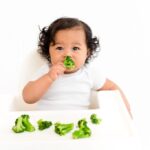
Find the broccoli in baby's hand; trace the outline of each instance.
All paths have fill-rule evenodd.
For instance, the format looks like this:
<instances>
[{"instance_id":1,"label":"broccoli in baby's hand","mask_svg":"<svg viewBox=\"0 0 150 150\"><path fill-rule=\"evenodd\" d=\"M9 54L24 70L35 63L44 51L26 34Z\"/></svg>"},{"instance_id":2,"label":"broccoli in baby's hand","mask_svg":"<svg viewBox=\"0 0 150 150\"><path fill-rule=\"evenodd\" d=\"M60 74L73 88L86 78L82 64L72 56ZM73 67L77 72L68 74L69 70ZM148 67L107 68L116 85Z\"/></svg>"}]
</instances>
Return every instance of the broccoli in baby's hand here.
<instances>
[{"instance_id":1,"label":"broccoli in baby's hand","mask_svg":"<svg viewBox=\"0 0 150 150\"><path fill-rule=\"evenodd\" d=\"M66 56L66 57L64 61L64 66L68 69L73 69L75 67L75 63L74 62L71 58L70 56Z\"/></svg>"},{"instance_id":2,"label":"broccoli in baby's hand","mask_svg":"<svg viewBox=\"0 0 150 150\"><path fill-rule=\"evenodd\" d=\"M73 139L86 138L90 137L92 132L91 133L91 129L87 126L87 121L84 119L82 119L78 121L78 125L79 129L74 131L72 134Z\"/></svg>"},{"instance_id":3,"label":"broccoli in baby's hand","mask_svg":"<svg viewBox=\"0 0 150 150\"><path fill-rule=\"evenodd\" d=\"M57 122L56 124L55 122L55 132L61 136L66 134L71 131L74 127L74 124L72 123L66 124Z\"/></svg>"},{"instance_id":4,"label":"broccoli in baby's hand","mask_svg":"<svg viewBox=\"0 0 150 150\"><path fill-rule=\"evenodd\" d=\"M37 121L38 127L39 130L43 130L49 128L51 125L52 127L52 122L51 121L47 121L42 119L40 119Z\"/></svg>"},{"instance_id":5,"label":"broccoli in baby's hand","mask_svg":"<svg viewBox=\"0 0 150 150\"><path fill-rule=\"evenodd\" d=\"M16 133L18 133L26 131L31 132L35 131L35 127L30 123L29 118L30 118L29 115L25 114L22 115L16 119L15 124L12 128L12 130Z\"/></svg>"},{"instance_id":6,"label":"broccoli in baby's hand","mask_svg":"<svg viewBox=\"0 0 150 150\"><path fill-rule=\"evenodd\" d=\"M96 114L92 114L90 117L92 123L95 124L101 124L99 123L103 120L99 118L98 118Z\"/></svg>"}]
</instances>

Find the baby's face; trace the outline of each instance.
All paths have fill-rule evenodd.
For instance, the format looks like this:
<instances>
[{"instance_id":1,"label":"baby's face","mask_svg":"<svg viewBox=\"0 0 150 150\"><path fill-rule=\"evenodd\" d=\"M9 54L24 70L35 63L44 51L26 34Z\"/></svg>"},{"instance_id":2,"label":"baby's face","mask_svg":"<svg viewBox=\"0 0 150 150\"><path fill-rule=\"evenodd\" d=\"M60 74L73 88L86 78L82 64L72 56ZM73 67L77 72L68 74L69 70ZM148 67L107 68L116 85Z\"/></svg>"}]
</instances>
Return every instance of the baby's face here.
<instances>
[{"instance_id":1,"label":"baby's face","mask_svg":"<svg viewBox=\"0 0 150 150\"><path fill-rule=\"evenodd\" d=\"M55 36L55 44L51 44L49 48L49 52L51 60L52 65L60 63L63 63L66 57L66 56L70 56L74 62L75 64L75 68L74 66L73 70L68 69L67 68L65 72L74 72L81 68L85 63L85 61L88 56L88 49L86 43L86 39L84 31L81 27L73 27L75 28L61 30L56 33Z\"/></svg>"}]
</instances>

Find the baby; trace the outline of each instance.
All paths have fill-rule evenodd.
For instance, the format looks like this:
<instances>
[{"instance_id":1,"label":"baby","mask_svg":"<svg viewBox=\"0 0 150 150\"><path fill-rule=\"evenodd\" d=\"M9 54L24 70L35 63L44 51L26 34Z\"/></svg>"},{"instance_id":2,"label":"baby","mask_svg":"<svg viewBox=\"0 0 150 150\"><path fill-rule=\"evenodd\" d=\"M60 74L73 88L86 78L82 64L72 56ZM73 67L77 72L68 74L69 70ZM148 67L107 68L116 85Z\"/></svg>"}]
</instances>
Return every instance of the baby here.
<instances>
[{"instance_id":1,"label":"baby","mask_svg":"<svg viewBox=\"0 0 150 150\"><path fill-rule=\"evenodd\" d=\"M64 17L56 20L51 24L47 27L44 27L41 31L39 37L39 47L38 51L49 63L41 67L32 79L25 86L22 93L24 101L30 104L38 102L38 108L42 110L59 109L85 109L89 108L91 91L112 90L119 90L128 111L131 115L129 104L125 96L119 87L112 81L104 77L100 71L92 69L89 64L90 59L99 51L99 41L97 37L93 37L91 29L86 23L78 19L74 18L70 18Z\"/></svg>"}]
</instances>

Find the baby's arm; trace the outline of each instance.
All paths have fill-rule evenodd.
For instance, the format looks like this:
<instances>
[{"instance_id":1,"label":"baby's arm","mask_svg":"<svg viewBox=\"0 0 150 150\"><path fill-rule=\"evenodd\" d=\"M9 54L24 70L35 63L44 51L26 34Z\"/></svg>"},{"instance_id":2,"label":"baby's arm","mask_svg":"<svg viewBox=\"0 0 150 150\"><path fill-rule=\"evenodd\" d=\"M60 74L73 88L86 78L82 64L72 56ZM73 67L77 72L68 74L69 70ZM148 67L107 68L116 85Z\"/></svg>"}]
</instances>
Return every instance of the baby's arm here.
<instances>
[{"instance_id":1,"label":"baby's arm","mask_svg":"<svg viewBox=\"0 0 150 150\"><path fill-rule=\"evenodd\" d=\"M106 81L103 87L99 89L98 90L98 91L103 90L119 90L122 97L125 105L131 117L132 118L133 118L132 115L129 103L126 97L123 92L118 85L117 85L112 81L108 79L106 79Z\"/></svg>"},{"instance_id":2,"label":"baby's arm","mask_svg":"<svg viewBox=\"0 0 150 150\"><path fill-rule=\"evenodd\" d=\"M57 65L53 65L48 73L45 74L38 79L34 81L30 81L24 88L22 93L24 101L31 104L37 102L46 92L51 85L58 77L59 76L64 73L65 69L63 65L64 64L55 64Z\"/></svg>"}]
</instances>

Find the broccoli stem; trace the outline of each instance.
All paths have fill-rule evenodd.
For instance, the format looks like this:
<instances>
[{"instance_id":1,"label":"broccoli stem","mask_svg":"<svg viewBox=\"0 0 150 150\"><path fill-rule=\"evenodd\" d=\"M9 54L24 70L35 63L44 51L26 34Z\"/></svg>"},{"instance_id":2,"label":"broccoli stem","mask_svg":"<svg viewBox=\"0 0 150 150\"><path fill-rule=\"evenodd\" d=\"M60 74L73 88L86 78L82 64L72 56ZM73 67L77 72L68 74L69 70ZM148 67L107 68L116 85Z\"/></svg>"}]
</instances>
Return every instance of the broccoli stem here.
<instances>
[{"instance_id":1,"label":"broccoli stem","mask_svg":"<svg viewBox=\"0 0 150 150\"><path fill-rule=\"evenodd\" d=\"M12 128L12 129L15 133L19 133L24 132L25 128L23 124L23 120L22 122L23 118L22 117L18 117L15 122L15 124Z\"/></svg>"},{"instance_id":2,"label":"broccoli stem","mask_svg":"<svg viewBox=\"0 0 150 150\"><path fill-rule=\"evenodd\" d=\"M72 130L74 126L74 124L72 123L66 124L57 122L56 124L55 122L55 132L61 136L66 134Z\"/></svg>"}]
</instances>

